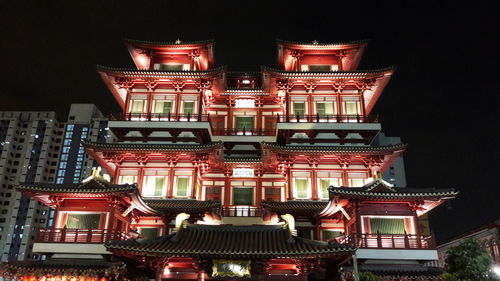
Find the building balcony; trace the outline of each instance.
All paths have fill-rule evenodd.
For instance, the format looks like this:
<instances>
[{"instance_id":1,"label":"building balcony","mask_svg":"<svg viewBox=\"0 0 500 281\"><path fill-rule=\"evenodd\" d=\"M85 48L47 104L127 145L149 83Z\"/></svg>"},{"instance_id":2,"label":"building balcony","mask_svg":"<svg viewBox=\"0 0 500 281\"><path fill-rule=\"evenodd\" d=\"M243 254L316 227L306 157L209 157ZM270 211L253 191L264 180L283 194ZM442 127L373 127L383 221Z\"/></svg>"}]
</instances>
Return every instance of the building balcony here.
<instances>
[{"instance_id":1,"label":"building balcony","mask_svg":"<svg viewBox=\"0 0 500 281\"><path fill-rule=\"evenodd\" d=\"M416 261L426 262L439 259L438 258L436 247L432 236L396 234L351 234L351 235L334 238L334 241L343 244L350 243L359 249L356 252L358 259L367 259L381 261L393 261L397 260Z\"/></svg>"},{"instance_id":2,"label":"building balcony","mask_svg":"<svg viewBox=\"0 0 500 281\"><path fill-rule=\"evenodd\" d=\"M160 113L116 113L109 116L110 121L152 121L175 122L209 122L209 115L201 114L182 114Z\"/></svg>"},{"instance_id":3,"label":"building balcony","mask_svg":"<svg viewBox=\"0 0 500 281\"><path fill-rule=\"evenodd\" d=\"M378 116L374 115L322 115L316 114L318 115L277 115L277 123L378 123Z\"/></svg>"},{"instance_id":4,"label":"building balcony","mask_svg":"<svg viewBox=\"0 0 500 281\"><path fill-rule=\"evenodd\" d=\"M221 209L221 213L222 217L261 217L262 215L262 209L251 206L233 206L231 207L222 207Z\"/></svg>"},{"instance_id":5,"label":"building balcony","mask_svg":"<svg viewBox=\"0 0 500 281\"><path fill-rule=\"evenodd\" d=\"M212 135L217 136L275 136L276 134L276 130L256 129L253 128L249 129L245 128L237 129L226 129L212 128Z\"/></svg>"},{"instance_id":6,"label":"building balcony","mask_svg":"<svg viewBox=\"0 0 500 281\"><path fill-rule=\"evenodd\" d=\"M378 249L435 249L436 247L432 236L404 234L360 234L356 233L347 236L343 236L335 238L336 242L343 244L348 244L346 243L354 244L357 248Z\"/></svg>"},{"instance_id":7,"label":"building balcony","mask_svg":"<svg viewBox=\"0 0 500 281\"><path fill-rule=\"evenodd\" d=\"M39 230L34 242L33 252L44 253L73 254L84 254L88 255L97 254L111 254L104 248L104 243L114 240L126 240L134 237L113 229L84 229L50 228L43 228Z\"/></svg>"},{"instance_id":8,"label":"building balcony","mask_svg":"<svg viewBox=\"0 0 500 281\"><path fill-rule=\"evenodd\" d=\"M132 236L126 234L113 229L80 229L58 228L40 228L34 243L79 243L102 244L109 241L114 240L124 240L132 238Z\"/></svg>"}]
</instances>

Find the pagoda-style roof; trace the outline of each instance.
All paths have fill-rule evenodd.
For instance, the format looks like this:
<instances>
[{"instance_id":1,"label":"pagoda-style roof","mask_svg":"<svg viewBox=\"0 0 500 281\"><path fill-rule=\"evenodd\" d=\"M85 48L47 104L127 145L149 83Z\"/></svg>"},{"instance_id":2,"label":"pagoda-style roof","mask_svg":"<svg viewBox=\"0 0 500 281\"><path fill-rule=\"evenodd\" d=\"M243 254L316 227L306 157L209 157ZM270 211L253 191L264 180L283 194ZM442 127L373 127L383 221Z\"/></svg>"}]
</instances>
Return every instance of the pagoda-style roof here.
<instances>
[{"instance_id":1,"label":"pagoda-style roof","mask_svg":"<svg viewBox=\"0 0 500 281\"><path fill-rule=\"evenodd\" d=\"M101 275L110 276L112 272L117 273L124 274L126 270L126 265L122 262L107 262L102 260L80 259L57 259L59 260L15 261L0 264L0 277L3 277L7 279L14 279L8 276L35 276L36 278L45 277L49 275L70 275L75 276L84 275L82 276Z\"/></svg>"},{"instance_id":2,"label":"pagoda-style roof","mask_svg":"<svg viewBox=\"0 0 500 281\"><path fill-rule=\"evenodd\" d=\"M121 200L127 205L131 206L144 214L156 214L156 211L144 203L142 197L140 196L137 184L114 184L106 180L99 176L94 176L78 184L58 184L36 183L33 184L21 183L15 188L19 191L38 200L46 205L55 207L65 199L105 199L113 197Z\"/></svg>"},{"instance_id":3,"label":"pagoda-style roof","mask_svg":"<svg viewBox=\"0 0 500 281\"><path fill-rule=\"evenodd\" d=\"M183 225L177 233L152 239L133 239L121 241L111 241L105 245L108 250L120 255L130 255L174 257L249 259L288 258L322 258L345 257L352 254L356 248L348 244L343 245L318 241L314 241L293 236L286 225L242 226L225 225L221 226L215 225Z\"/></svg>"},{"instance_id":4,"label":"pagoda-style roof","mask_svg":"<svg viewBox=\"0 0 500 281\"><path fill-rule=\"evenodd\" d=\"M311 42L307 42L289 41L280 39L276 39L276 43L293 49L300 49L304 50L311 49L337 50L341 50L351 48L356 48L368 44L369 40L365 39L366 40L361 40L341 42L319 42L315 41Z\"/></svg>"},{"instance_id":5,"label":"pagoda-style roof","mask_svg":"<svg viewBox=\"0 0 500 281\"><path fill-rule=\"evenodd\" d=\"M227 89L223 91L219 94L222 96L267 96L271 94L269 92L265 92L262 88L251 88L253 89L245 88L225 88Z\"/></svg>"},{"instance_id":6,"label":"pagoda-style roof","mask_svg":"<svg viewBox=\"0 0 500 281\"><path fill-rule=\"evenodd\" d=\"M186 42L178 40L176 41L152 41L142 40L128 39L126 38L122 40L126 45L130 45L141 48L161 48L184 49L189 49L198 48L207 45L214 44L216 40L212 39L195 41L186 41Z\"/></svg>"},{"instance_id":7,"label":"pagoda-style roof","mask_svg":"<svg viewBox=\"0 0 500 281\"><path fill-rule=\"evenodd\" d=\"M285 202L275 201L261 201L261 207L268 209L279 214L290 214L294 216L304 216L309 217L317 215L327 207L329 201L313 200L290 200Z\"/></svg>"},{"instance_id":8,"label":"pagoda-style roof","mask_svg":"<svg viewBox=\"0 0 500 281\"><path fill-rule=\"evenodd\" d=\"M210 212L221 207L220 201L209 200L203 201L192 199L144 199L146 204L160 213L168 215L174 215L178 214L182 212L190 214L198 214L206 212Z\"/></svg>"},{"instance_id":9,"label":"pagoda-style roof","mask_svg":"<svg viewBox=\"0 0 500 281\"><path fill-rule=\"evenodd\" d=\"M365 70L345 71L326 71L322 72L300 71L287 71L264 66L262 68L262 72L268 72L282 78L299 79L355 79L374 78L392 75L395 70L394 66L378 69Z\"/></svg>"},{"instance_id":10,"label":"pagoda-style roof","mask_svg":"<svg viewBox=\"0 0 500 281\"><path fill-rule=\"evenodd\" d=\"M83 145L86 149L90 149L95 151L116 152L131 152L150 153L173 152L180 152L184 153L191 152L209 152L215 149L222 148L224 143L220 142L214 142L207 144L203 145L197 144L187 144L167 143L163 144L141 143L103 143L87 141L83 141Z\"/></svg>"},{"instance_id":11,"label":"pagoda-style roof","mask_svg":"<svg viewBox=\"0 0 500 281\"><path fill-rule=\"evenodd\" d=\"M205 153L211 155L207 156L214 161L219 161L219 153L209 153L223 148L223 142L214 142L202 145L198 144L159 143L101 143L88 141L84 141L83 145L87 152L104 168L111 174L114 174L117 166L117 163L127 159L129 160L133 159L137 160L137 157L141 157L146 154L154 154L153 156L144 158L144 161L150 161L147 159L152 159L155 157L160 160L166 157L191 157L195 154L200 154Z\"/></svg>"},{"instance_id":12,"label":"pagoda-style roof","mask_svg":"<svg viewBox=\"0 0 500 281\"><path fill-rule=\"evenodd\" d=\"M15 187L17 190L23 192L28 192L32 194L57 194L61 195L66 194L79 197L104 197L112 193L132 193L138 191L138 188L136 184L114 184L112 183L97 177L93 177L89 180L75 184L62 184L40 183L21 183Z\"/></svg>"},{"instance_id":13,"label":"pagoda-style roof","mask_svg":"<svg viewBox=\"0 0 500 281\"><path fill-rule=\"evenodd\" d=\"M435 189L433 188L421 189L401 187L395 187L381 179L377 179L361 187L338 187L330 186L329 190L330 200L328 206L321 212L321 216L331 216L339 211L353 201L362 202L376 202L380 204L387 203L407 203L414 207L418 216L422 215L443 203L446 200L454 198L459 193L453 189Z\"/></svg>"},{"instance_id":14,"label":"pagoda-style roof","mask_svg":"<svg viewBox=\"0 0 500 281\"><path fill-rule=\"evenodd\" d=\"M315 154L320 153L350 154L391 154L395 152L402 152L406 148L406 144L400 144L380 146L350 146L346 145L332 146L298 145L280 145L272 143L262 143L261 146L263 149L267 149L274 152L281 153L288 153L293 152L306 154L311 153Z\"/></svg>"},{"instance_id":15,"label":"pagoda-style roof","mask_svg":"<svg viewBox=\"0 0 500 281\"><path fill-rule=\"evenodd\" d=\"M405 199L418 200L436 200L453 198L459 193L453 189L441 189L429 188L423 189L400 187L394 187L382 180L376 180L369 183L362 187L334 187L332 185L329 189L330 196L338 196L342 198L357 199L373 199L389 201Z\"/></svg>"},{"instance_id":16,"label":"pagoda-style roof","mask_svg":"<svg viewBox=\"0 0 500 281\"><path fill-rule=\"evenodd\" d=\"M224 163L239 164L259 164L263 161L261 157L225 157L224 159Z\"/></svg>"},{"instance_id":17,"label":"pagoda-style roof","mask_svg":"<svg viewBox=\"0 0 500 281\"><path fill-rule=\"evenodd\" d=\"M107 76L121 77L132 78L156 78L160 79L165 78L202 78L211 77L224 71L225 67L221 67L213 68L208 70L196 71L182 71L176 70L172 71L162 70L156 70L150 69L146 70L138 69L122 68L118 68L102 66L98 65L97 70L98 72Z\"/></svg>"}]
</instances>

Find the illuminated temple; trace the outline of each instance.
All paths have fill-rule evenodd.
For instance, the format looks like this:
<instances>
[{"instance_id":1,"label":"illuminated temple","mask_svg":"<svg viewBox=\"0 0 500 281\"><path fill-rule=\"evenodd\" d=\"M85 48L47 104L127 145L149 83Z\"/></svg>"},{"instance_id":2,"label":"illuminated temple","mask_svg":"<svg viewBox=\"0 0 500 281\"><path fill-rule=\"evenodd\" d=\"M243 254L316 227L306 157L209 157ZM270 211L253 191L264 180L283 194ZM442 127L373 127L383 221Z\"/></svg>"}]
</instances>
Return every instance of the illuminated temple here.
<instances>
[{"instance_id":1,"label":"illuminated temple","mask_svg":"<svg viewBox=\"0 0 500 281\"><path fill-rule=\"evenodd\" d=\"M405 144L373 145L374 138L381 132L381 125L371 111L393 74L393 68L357 70L367 41L340 43L308 43L277 41L278 68L262 67L260 72L231 72L214 64L214 41L182 42L153 42L124 40L136 69L98 67L98 72L123 111L110 117L109 128L119 141L112 143L84 142L85 151L100 163L102 170L79 184L19 184L17 190L57 210L52 226L39 230L32 252L41 253L44 260L32 262L13 262L4 266L3 273L9 279L60 281L135 280L355 280L357 272L370 271L391 281L416 276L429 281L439 273L425 264L438 258L432 236L422 233L417 218L458 193L452 190L420 189L397 187L383 180L380 175L405 151Z\"/></svg>"}]
</instances>

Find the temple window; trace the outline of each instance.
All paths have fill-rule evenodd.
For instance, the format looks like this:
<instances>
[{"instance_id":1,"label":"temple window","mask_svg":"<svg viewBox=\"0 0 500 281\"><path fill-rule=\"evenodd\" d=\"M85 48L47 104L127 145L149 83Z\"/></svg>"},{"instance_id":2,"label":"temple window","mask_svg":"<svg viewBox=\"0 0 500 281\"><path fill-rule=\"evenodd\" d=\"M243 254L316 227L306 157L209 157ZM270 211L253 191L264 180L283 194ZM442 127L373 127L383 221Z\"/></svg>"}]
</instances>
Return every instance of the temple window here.
<instances>
[{"instance_id":1,"label":"temple window","mask_svg":"<svg viewBox=\"0 0 500 281\"><path fill-rule=\"evenodd\" d=\"M253 205L253 200L254 188L252 187L234 187L233 190L233 204L236 205Z\"/></svg>"},{"instance_id":2,"label":"temple window","mask_svg":"<svg viewBox=\"0 0 500 281\"><path fill-rule=\"evenodd\" d=\"M413 217L409 216L362 216L362 228L364 233L375 234L398 234L402 235L407 234L415 234L415 228L414 221Z\"/></svg>"},{"instance_id":3,"label":"temple window","mask_svg":"<svg viewBox=\"0 0 500 281\"><path fill-rule=\"evenodd\" d=\"M189 70L190 65L188 64L171 63L167 63L165 64L159 64L159 70L170 71L178 71Z\"/></svg>"},{"instance_id":4,"label":"temple window","mask_svg":"<svg viewBox=\"0 0 500 281\"><path fill-rule=\"evenodd\" d=\"M334 102L327 101L325 102L317 102L316 105L316 111L319 116L331 115L335 115L336 113L336 103Z\"/></svg>"},{"instance_id":5,"label":"temple window","mask_svg":"<svg viewBox=\"0 0 500 281\"><path fill-rule=\"evenodd\" d=\"M103 228L106 219L106 215L104 213L90 212L60 212L58 216L60 217L59 222L57 227L61 228L78 229L98 229Z\"/></svg>"},{"instance_id":6,"label":"temple window","mask_svg":"<svg viewBox=\"0 0 500 281\"><path fill-rule=\"evenodd\" d=\"M144 177L142 189L142 196L157 197L161 196L165 196L168 179L168 170L162 170L148 169L144 171Z\"/></svg>"},{"instance_id":7,"label":"temple window","mask_svg":"<svg viewBox=\"0 0 500 281\"><path fill-rule=\"evenodd\" d=\"M172 109L174 108L174 103L175 95L155 95L153 101L153 113L172 113Z\"/></svg>"},{"instance_id":8,"label":"temple window","mask_svg":"<svg viewBox=\"0 0 500 281\"><path fill-rule=\"evenodd\" d=\"M365 185L368 179L368 177L367 173L361 172L357 173L355 172L353 173L348 173L348 186L351 187L361 187Z\"/></svg>"},{"instance_id":9,"label":"temple window","mask_svg":"<svg viewBox=\"0 0 500 281\"><path fill-rule=\"evenodd\" d=\"M313 64L309 65L309 71L314 72L327 72L331 71L331 65L325 64Z\"/></svg>"},{"instance_id":10,"label":"temple window","mask_svg":"<svg viewBox=\"0 0 500 281\"><path fill-rule=\"evenodd\" d=\"M328 188L331 186L335 186L337 187L341 185L341 179L335 178L330 178L326 179L320 179L320 184L321 192L319 193L321 199L328 199L329 197L329 193Z\"/></svg>"},{"instance_id":11,"label":"temple window","mask_svg":"<svg viewBox=\"0 0 500 281\"><path fill-rule=\"evenodd\" d=\"M189 182L189 177L176 177L175 196L176 197L186 197L188 196Z\"/></svg>"},{"instance_id":12,"label":"temple window","mask_svg":"<svg viewBox=\"0 0 500 281\"><path fill-rule=\"evenodd\" d=\"M344 97L346 98L343 98L343 111L345 115L359 115L361 112L359 99L356 97L351 97L353 98L348 97Z\"/></svg>"},{"instance_id":13,"label":"temple window","mask_svg":"<svg viewBox=\"0 0 500 281\"><path fill-rule=\"evenodd\" d=\"M138 171L133 169L120 169L118 179L118 184L130 184L137 183L138 181Z\"/></svg>"},{"instance_id":14,"label":"temple window","mask_svg":"<svg viewBox=\"0 0 500 281\"><path fill-rule=\"evenodd\" d=\"M160 229L157 227L140 227L139 230L140 235L144 238L154 238L158 237L160 233Z\"/></svg>"},{"instance_id":15,"label":"temple window","mask_svg":"<svg viewBox=\"0 0 500 281\"><path fill-rule=\"evenodd\" d=\"M180 170L177 171L175 171L174 185L173 189L173 193L174 197L178 197L183 198L191 196L192 178L192 171Z\"/></svg>"},{"instance_id":16,"label":"temple window","mask_svg":"<svg viewBox=\"0 0 500 281\"><path fill-rule=\"evenodd\" d=\"M132 95L131 97L129 109L129 112L134 113L142 113L146 112L147 100L147 95Z\"/></svg>"},{"instance_id":17,"label":"temple window","mask_svg":"<svg viewBox=\"0 0 500 281\"><path fill-rule=\"evenodd\" d=\"M343 235L343 231L338 229L328 229L322 231L322 240L327 241Z\"/></svg>"},{"instance_id":18,"label":"temple window","mask_svg":"<svg viewBox=\"0 0 500 281\"><path fill-rule=\"evenodd\" d=\"M236 129L242 130L245 129L253 129L254 127L254 117L252 116L237 116L236 118L235 116Z\"/></svg>"},{"instance_id":19,"label":"temple window","mask_svg":"<svg viewBox=\"0 0 500 281\"><path fill-rule=\"evenodd\" d=\"M191 100L183 100L182 102L181 100L181 104L182 112L183 114L188 115L188 114L192 115L196 113L195 106L196 106L196 102Z\"/></svg>"},{"instance_id":20,"label":"temple window","mask_svg":"<svg viewBox=\"0 0 500 281\"><path fill-rule=\"evenodd\" d=\"M295 116L303 116L307 113L306 108L306 102L300 101L294 101L292 104L292 111Z\"/></svg>"},{"instance_id":21,"label":"temple window","mask_svg":"<svg viewBox=\"0 0 500 281\"><path fill-rule=\"evenodd\" d=\"M342 186L342 172L335 172L319 171L317 172L318 184L318 197L322 199L328 199L329 195L328 188L331 186L339 187Z\"/></svg>"},{"instance_id":22,"label":"temple window","mask_svg":"<svg viewBox=\"0 0 500 281\"><path fill-rule=\"evenodd\" d=\"M311 194L307 178L295 178L294 183L295 198L300 199L309 199L311 196Z\"/></svg>"}]
</instances>

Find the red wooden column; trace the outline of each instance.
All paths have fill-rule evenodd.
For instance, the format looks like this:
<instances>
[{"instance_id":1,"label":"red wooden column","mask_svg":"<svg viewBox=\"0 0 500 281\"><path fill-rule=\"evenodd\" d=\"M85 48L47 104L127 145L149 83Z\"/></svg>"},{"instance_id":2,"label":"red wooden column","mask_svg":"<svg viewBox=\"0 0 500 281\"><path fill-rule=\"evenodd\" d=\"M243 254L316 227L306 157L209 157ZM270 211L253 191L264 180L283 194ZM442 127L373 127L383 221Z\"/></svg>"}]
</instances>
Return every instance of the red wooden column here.
<instances>
[{"instance_id":1,"label":"red wooden column","mask_svg":"<svg viewBox=\"0 0 500 281\"><path fill-rule=\"evenodd\" d=\"M311 170L311 182L312 194L312 198L313 200L317 200L318 198L318 190L317 181L316 168L314 164Z\"/></svg>"},{"instance_id":2,"label":"red wooden column","mask_svg":"<svg viewBox=\"0 0 500 281\"><path fill-rule=\"evenodd\" d=\"M224 200L223 205L224 207L228 207L230 204L231 199L230 196L230 188L231 188L230 184L230 180L228 175L226 174L225 180L224 193Z\"/></svg>"},{"instance_id":3,"label":"red wooden column","mask_svg":"<svg viewBox=\"0 0 500 281\"><path fill-rule=\"evenodd\" d=\"M175 175L175 171L173 167L170 167L169 170L169 175L167 189L167 198L172 198L173 196L174 179Z\"/></svg>"},{"instance_id":4,"label":"red wooden column","mask_svg":"<svg viewBox=\"0 0 500 281\"><path fill-rule=\"evenodd\" d=\"M191 189L191 198L196 199L196 189L198 178L198 166L195 166L194 171L193 169L192 184L193 182ZM201 182L200 185L201 187Z\"/></svg>"}]
</instances>

